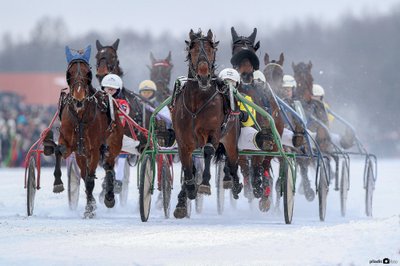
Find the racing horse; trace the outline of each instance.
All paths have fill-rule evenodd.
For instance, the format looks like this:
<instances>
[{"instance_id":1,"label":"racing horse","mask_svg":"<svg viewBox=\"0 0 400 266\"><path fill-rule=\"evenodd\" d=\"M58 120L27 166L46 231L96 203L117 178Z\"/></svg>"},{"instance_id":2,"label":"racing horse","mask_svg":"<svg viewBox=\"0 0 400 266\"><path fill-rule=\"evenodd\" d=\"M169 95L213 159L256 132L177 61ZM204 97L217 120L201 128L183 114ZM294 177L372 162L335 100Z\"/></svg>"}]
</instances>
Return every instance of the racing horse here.
<instances>
[{"instance_id":1,"label":"racing horse","mask_svg":"<svg viewBox=\"0 0 400 266\"><path fill-rule=\"evenodd\" d=\"M69 94L63 93L60 98L59 109L61 123L58 144L55 148L56 164L54 174L55 178L54 185L54 192L60 192L64 190L61 178L61 171L60 166L61 156L65 159L73 152L75 152L78 165L80 169L80 173L85 183L87 202L84 215L88 218L92 218L95 214L96 204L93 194L95 175L96 169L101 157L106 174L106 178L107 192L105 196L104 203L108 208L112 208L115 203L113 188L114 184L114 162L116 157L120 152L122 145L123 128L119 119L109 119L108 112L109 105L114 103L108 102L105 93L97 90L92 86L92 73L89 65L90 51L90 46L88 46L85 51L79 51L74 55L71 50L67 47L65 49L68 65L66 73L66 78L69 89Z\"/></svg>"},{"instance_id":2,"label":"racing horse","mask_svg":"<svg viewBox=\"0 0 400 266\"><path fill-rule=\"evenodd\" d=\"M151 66L147 66L150 70L150 79L155 82L157 88L156 97L156 102L161 103L167 98L171 95L169 88L169 86L173 65L171 62L171 51L165 59L155 59L153 53L150 53Z\"/></svg>"},{"instance_id":3,"label":"racing horse","mask_svg":"<svg viewBox=\"0 0 400 266\"><path fill-rule=\"evenodd\" d=\"M299 100L304 110L307 122L307 128L313 132L316 132L316 141L322 152L330 153L329 152L331 148L330 136L328 130L327 130L329 123L325 108L322 102L312 99L313 78L311 73L312 63L310 60L308 64L301 62L297 64L292 63L292 67L294 72L294 77L296 81L297 85L293 96L294 100ZM305 196L307 200L312 201L316 195L310 186L308 178L308 167L311 160L305 159L299 161L300 169Z\"/></svg>"},{"instance_id":4,"label":"racing horse","mask_svg":"<svg viewBox=\"0 0 400 266\"><path fill-rule=\"evenodd\" d=\"M96 40L96 45L97 51L96 56L96 76L100 84L102 80L106 75L111 73L119 76L122 78L124 74L123 69L120 67L118 55L117 53L120 39L118 39L111 45L102 45L99 40ZM124 99L129 103L130 109L129 116L134 120L141 126L148 127L149 121L151 114L149 111L145 110L143 103L144 99L142 99L136 94L132 91L127 89L124 85L117 97ZM134 128L135 134L143 147L147 141L147 139L141 132ZM128 136L132 137L131 130L126 126L124 133Z\"/></svg>"},{"instance_id":5,"label":"racing horse","mask_svg":"<svg viewBox=\"0 0 400 266\"><path fill-rule=\"evenodd\" d=\"M265 67L263 71L263 73L267 81L276 95L278 95L281 90L283 83L283 74L284 76L283 70L284 56L282 52L280 55L279 60L270 60L268 53L265 53L264 59Z\"/></svg>"},{"instance_id":6,"label":"racing horse","mask_svg":"<svg viewBox=\"0 0 400 266\"><path fill-rule=\"evenodd\" d=\"M216 79L215 70L215 59L218 42L213 41L213 34L210 29L205 37L200 29L196 34L191 30L189 34L189 41L185 41L187 46L188 76L186 83L182 87L174 88L173 97L170 107L172 120L184 173L184 178L178 198L178 202L173 215L177 218L184 218L187 213L187 199L195 199L197 192L205 194L211 194L210 183L210 161L214 154L217 160L222 158L222 154L226 154L229 173L233 181L232 191L233 196L237 199L242 187L237 174L237 167L238 153L237 142L239 131L238 116L233 114L227 104L228 100L223 93L225 86ZM202 148L205 164L202 181L198 188L194 177L192 153L197 148Z\"/></svg>"},{"instance_id":7,"label":"racing horse","mask_svg":"<svg viewBox=\"0 0 400 266\"><path fill-rule=\"evenodd\" d=\"M238 88L239 92L251 97L255 104L260 106L267 107L269 113L273 119L277 130L280 136L282 135L284 124L283 120L280 114L280 109L273 92L268 84L258 80L253 80L253 71L259 69L259 61L255 53L258 49L261 43L255 41L257 30L255 27L250 37L239 36L233 26L231 29L232 41L232 55L231 63L238 69L241 74L242 81ZM271 203L272 196L271 189L273 183L272 178L270 173L272 156L252 156L251 161L252 169L249 168L247 157L241 155L239 163L245 180L250 180L253 188L253 194L256 198L260 198L259 205L259 209L264 212L269 210ZM257 134L256 141L261 150L273 152L278 151L278 145L273 141L271 125L268 120L260 115L256 115L256 120L262 130Z\"/></svg>"}]
</instances>

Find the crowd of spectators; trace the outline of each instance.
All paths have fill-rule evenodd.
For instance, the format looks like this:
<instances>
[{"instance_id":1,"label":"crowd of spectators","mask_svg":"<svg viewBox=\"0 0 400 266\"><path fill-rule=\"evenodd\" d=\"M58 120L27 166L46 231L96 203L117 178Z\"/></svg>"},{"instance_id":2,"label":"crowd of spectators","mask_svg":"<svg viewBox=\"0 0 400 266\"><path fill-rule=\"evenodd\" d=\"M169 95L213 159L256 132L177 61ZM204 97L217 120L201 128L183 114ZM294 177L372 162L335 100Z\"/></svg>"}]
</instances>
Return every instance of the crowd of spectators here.
<instances>
[{"instance_id":1,"label":"crowd of spectators","mask_svg":"<svg viewBox=\"0 0 400 266\"><path fill-rule=\"evenodd\" d=\"M33 143L39 138L42 131L47 127L56 111L56 105L51 106L31 105L24 104L20 96L10 93L0 92L0 167L23 167L24 159L26 154ZM46 156L42 156L43 160L41 161L42 165L47 165L52 164L52 157L43 158Z\"/></svg>"}]
</instances>

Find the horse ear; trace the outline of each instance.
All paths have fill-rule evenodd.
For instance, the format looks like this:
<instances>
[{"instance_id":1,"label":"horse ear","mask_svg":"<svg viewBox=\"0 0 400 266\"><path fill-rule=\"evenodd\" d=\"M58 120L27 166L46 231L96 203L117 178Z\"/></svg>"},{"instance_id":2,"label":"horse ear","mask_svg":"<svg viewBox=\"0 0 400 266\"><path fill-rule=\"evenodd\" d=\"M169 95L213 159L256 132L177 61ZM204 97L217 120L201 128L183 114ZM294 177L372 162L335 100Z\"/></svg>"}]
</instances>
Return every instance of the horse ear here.
<instances>
[{"instance_id":1,"label":"horse ear","mask_svg":"<svg viewBox=\"0 0 400 266\"><path fill-rule=\"evenodd\" d=\"M65 50L66 58L68 65L72 60L73 56L71 52L69 47L67 46L65 46Z\"/></svg>"},{"instance_id":2,"label":"horse ear","mask_svg":"<svg viewBox=\"0 0 400 266\"><path fill-rule=\"evenodd\" d=\"M170 62L171 58L171 51L169 51L169 53L166 59L165 60L165 61Z\"/></svg>"},{"instance_id":3,"label":"horse ear","mask_svg":"<svg viewBox=\"0 0 400 266\"><path fill-rule=\"evenodd\" d=\"M91 52L91 45L88 45L85 50L83 56L82 56L85 61L89 63Z\"/></svg>"},{"instance_id":4,"label":"horse ear","mask_svg":"<svg viewBox=\"0 0 400 266\"><path fill-rule=\"evenodd\" d=\"M191 29L189 35L190 40L193 41L195 38L196 37L193 31L193 29Z\"/></svg>"},{"instance_id":5,"label":"horse ear","mask_svg":"<svg viewBox=\"0 0 400 266\"><path fill-rule=\"evenodd\" d=\"M231 33L233 42L234 42L239 38L237 33L234 28L235 27L231 27Z\"/></svg>"},{"instance_id":6,"label":"horse ear","mask_svg":"<svg viewBox=\"0 0 400 266\"><path fill-rule=\"evenodd\" d=\"M103 46L98 39L97 41L96 39L96 47L98 51L102 49L103 47Z\"/></svg>"},{"instance_id":7,"label":"horse ear","mask_svg":"<svg viewBox=\"0 0 400 266\"><path fill-rule=\"evenodd\" d=\"M114 49L115 50L119 49L118 48L119 43L120 39L118 38L112 45L112 46Z\"/></svg>"},{"instance_id":8,"label":"horse ear","mask_svg":"<svg viewBox=\"0 0 400 266\"><path fill-rule=\"evenodd\" d=\"M154 64L156 61L156 59L155 59L153 54L152 53L151 51L150 53L150 59L152 64Z\"/></svg>"},{"instance_id":9,"label":"horse ear","mask_svg":"<svg viewBox=\"0 0 400 266\"><path fill-rule=\"evenodd\" d=\"M259 49L260 45L260 41L258 41L254 46L254 50L257 51Z\"/></svg>"},{"instance_id":10,"label":"horse ear","mask_svg":"<svg viewBox=\"0 0 400 266\"><path fill-rule=\"evenodd\" d=\"M255 41L255 40L257 32L257 28L254 28L253 33L248 37L251 41L253 44Z\"/></svg>"},{"instance_id":11,"label":"horse ear","mask_svg":"<svg viewBox=\"0 0 400 266\"><path fill-rule=\"evenodd\" d=\"M207 38L212 41L213 35L212 31L211 30L210 28L207 33Z\"/></svg>"},{"instance_id":12,"label":"horse ear","mask_svg":"<svg viewBox=\"0 0 400 266\"><path fill-rule=\"evenodd\" d=\"M310 69L311 71L312 65L311 59L308 64L309 71Z\"/></svg>"},{"instance_id":13,"label":"horse ear","mask_svg":"<svg viewBox=\"0 0 400 266\"><path fill-rule=\"evenodd\" d=\"M284 60L284 55L285 54L281 53L279 59L279 61L277 63L282 66L283 66Z\"/></svg>"},{"instance_id":14,"label":"horse ear","mask_svg":"<svg viewBox=\"0 0 400 266\"><path fill-rule=\"evenodd\" d=\"M270 64L268 63L270 62L268 53L265 53L264 60L264 64L266 65Z\"/></svg>"}]
</instances>

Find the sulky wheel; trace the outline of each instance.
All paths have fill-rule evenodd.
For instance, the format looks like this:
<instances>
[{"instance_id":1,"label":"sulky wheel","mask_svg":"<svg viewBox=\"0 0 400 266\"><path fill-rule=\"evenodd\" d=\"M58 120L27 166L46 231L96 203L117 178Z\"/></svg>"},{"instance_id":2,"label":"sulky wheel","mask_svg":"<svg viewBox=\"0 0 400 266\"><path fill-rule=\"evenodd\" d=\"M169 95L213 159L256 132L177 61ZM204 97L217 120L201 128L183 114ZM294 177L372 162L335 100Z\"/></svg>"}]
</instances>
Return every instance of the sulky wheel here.
<instances>
[{"instance_id":1,"label":"sulky wheel","mask_svg":"<svg viewBox=\"0 0 400 266\"><path fill-rule=\"evenodd\" d=\"M372 215L372 209L373 193L375 184L375 180L372 162L371 160L368 160L368 163L365 174L365 188L366 192L365 205L366 215L369 217L373 216Z\"/></svg>"},{"instance_id":2,"label":"sulky wheel","mask_svg":"<svg viewBox=\"0 0 400 266\"><path fill-rule=\"evenodd\" d=\"M171 168L170 170L171 165L170 164L167 156L163 156L161 172L162 192L163 206L165 218L169 218L170 216L170 207L171 199L172 183Z\"/></svg>"},{"instance_id":3,"label":"sulky wheel","mask_svg":"<svg viewBox=\"0 0 400 266\"><path fill-rule=\"evenodd\" d=\"M127 159L124 160L124 176L122 182L122 189L120 193L119 192L120 205L122 206L126 206L128 197L129 189L130 170L130 164L127 157Z\"/></svg>"},{"instance_id":4,"label":"sulky wheel","mask_svg":"<svg viewBox=\"0 0 400 266\"><path fill-rule=\"evenodd\" d=\"M224 165L225 165L224 161L219 161L216 166L216 173L215 180L216 178L217 197L217 210L219 215L222 215L224 210L224 204L225 190L223 187L224 170Z\"/></svg>"},{"instance_id":5,"label":"sulky wheel","mask_svg":"<svg viewBox=\"0 0 400 266\"><path fill-rule=\"evenodd\" d=\"M35 167L35 160L33 156L31 156L29 160L29 164L27 169L26 170L28 175L27 178L27 215L29 216L33 215L34 203L36 191L36 186Z\"/></svg>"},{"instance_id":6,"label":"sulky wheel","mask_svg":"<svg viewBox=\"0 0 400 266\"><path fill-rule=\"evenodd\" d=\"M68 161L67 169L68 181L68 196L69 206L70 210L76 210L78 205L79 200L80 184L80 178L79 169L75 159L75 157L71 157Z\"/></svg>"},{"instance_id":7,"label":"sulky wheel","mask_svg":"<svg viewBox=\"0 0 400 266\"><path fill-rule=\"evenodd\" d=\"M293 173L291 168L289 165L289 161L294 167L294 162L293 160L288 158L288 161L284 159L281 163L280 166L280 179L282 183L281 184L281 190L283 194L284 216L286 225L287 224L291 224L293 215L294 203L294 198L295 190L294 186L295 182L295 173Z\"/></svg>"},{"instance_id":8,"label":"sulky wheel","mask_svg":"<svg viewBox=\"0 0 400 266\"><path fill-rule=\"evenodd\" d=\"M344 160L342 164L341 178L340 181L340 195L341 209L341 213L342 217L345 217L346 213L346 209L347 199L349 188L349 166L347 160Z\"/></svg>"},{"instance_id":9,"label":"sulky wheel","mask_svg":"<svg viewBox=\"0 0 400 266\"><path fill-rule=\"evenodd\" d=\"M154 164L152 161L151 155L145 154L140 167L139 179L140 178L139 194L139 198L140 212L142 222L146 222L149 216L151 205L152 188L153 174L154 169L153 168Z\"/></svg>"},{"instance_id":10,"label":"sulky wheel","mask_svg":"<svg viewBox=\"0 0 400 266\"><path fill-rule=\"evenodd\" d=\"M320 169L320 176L318 185L318 189L319 209L319 213L320 221L325 221L327 203L328 185L328 179L327 174L323 166ZM328 166L329 168L329 164L324 164ZM327 171L328 173L328 169L326 169Z\"/></svg>"}]
</instances>

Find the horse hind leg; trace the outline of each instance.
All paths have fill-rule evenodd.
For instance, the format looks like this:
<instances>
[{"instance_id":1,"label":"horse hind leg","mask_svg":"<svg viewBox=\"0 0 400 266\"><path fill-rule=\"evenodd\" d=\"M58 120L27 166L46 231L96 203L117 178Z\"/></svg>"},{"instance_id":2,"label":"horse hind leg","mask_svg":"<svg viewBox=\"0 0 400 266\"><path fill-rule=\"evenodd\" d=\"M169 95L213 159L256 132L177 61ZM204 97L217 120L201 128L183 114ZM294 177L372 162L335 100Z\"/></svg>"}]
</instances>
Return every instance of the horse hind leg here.
<instances>
[{"instance_id":1,"label":"horse hind leg","mask_svg":"<svg viewBox=\"0 0 400 266\"><path fill-rule=\"evenodd\" d=\"M259 207L260 211L265 212L269 210L272 203L272 192L271 188L273 185L273 180L270 174L270 162L271 158L265 158L263 164L263 168L264 170L262 176L262 188L263 192L261 198L259 202Z\"/></svg>"},{"instance_id":2,"label":"horse hind leg","mask_svg":"<svg viewBox=\"0 0 400 266\"><path fill-rule=\"evenodd\" d=\"M203 179L198 189L198 193L209 195L211 195L211 191L210 184L209 182L211 177L210 170L210 165L212 157L215 153L215 149L211 143L207 143L204 147L203 149L204 159L204 164Z\"/></svg>"},{"instance_id":3,"label":"horse hind leg","mask_svg":"<svg viewBox=\"0 0 400 266\"><path fill-rule=\"evenodd\" d=\"M61 178L62 174L61 169L61 157L67 153L67 149L66 146L62 145L57 145L55 148L55 154L56 160L54 174L55 179L53 185L53 192L56 193L60 193L64 191L64 188L63 183Z\"/></svg>"},{"instance_id":4,"label":"horse hind leg","mask_svg":"<svg viewBox=\"0 0 400 266\"><path fill-rule=\"evenodd\" d=\"M113 208L115 204L114 185L115 177L115 173L112 166L108 163L104 163L103 167L106 172L105 181L105 190L106 192L104 196L104 204L109 208Z\"/></svg>"}]
</instances>

